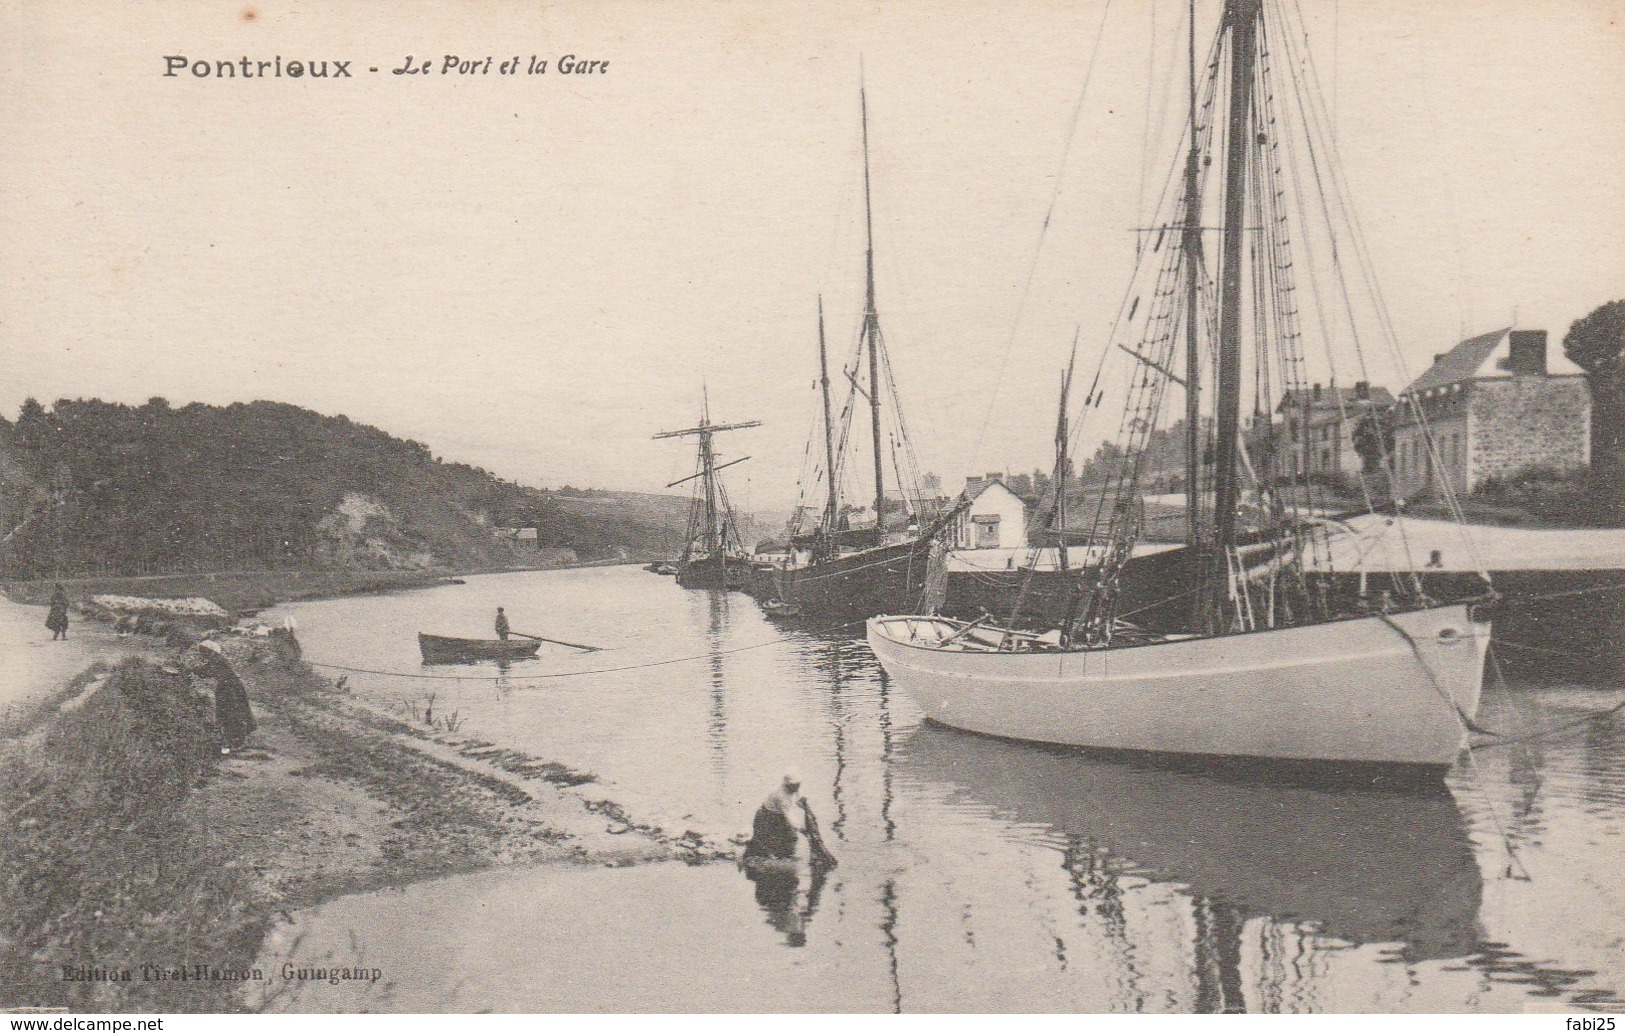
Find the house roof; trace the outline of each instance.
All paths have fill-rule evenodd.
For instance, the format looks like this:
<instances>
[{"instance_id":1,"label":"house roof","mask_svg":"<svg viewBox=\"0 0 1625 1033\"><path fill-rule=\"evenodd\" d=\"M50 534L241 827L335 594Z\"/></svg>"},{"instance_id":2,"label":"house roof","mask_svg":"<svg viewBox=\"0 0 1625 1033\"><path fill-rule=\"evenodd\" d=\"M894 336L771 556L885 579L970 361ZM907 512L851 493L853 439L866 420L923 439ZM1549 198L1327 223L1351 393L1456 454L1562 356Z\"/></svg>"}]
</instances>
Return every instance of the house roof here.
<instances>
[{"instance_id":1,"label":"house roof","mask_svg":"<svg viewBox=\"0 0 1625 1033\"><path fill-rule=\"evenodd\" d=\"M1366 398L1360 398L1355 387L1335 387L1322 388L1317 398L1310 390L1287 391L1276 411L1283 412L1291 409L1300 411L1306 399L1312 412L1329 410L1340 411L1362 408L1373 405L1390 407L1396 400L1385 387L1369 387Z\"/></svg>"},{"instance_id":2,"label":"house roof","mask_svg":"<svg viewBox=\"0 0 1625 1033\"><path fill-rule=\"evenodd\" d=\"M974 502L995 485L1020 500L1026 505L1034 504L1034 499L1013 490L1004 480L1002 476L978 478L967 478L967 484L962 496L969 502Z\"/></svg>"},{"instance_id":3,"label":"house roof","mask_svg":"<svg viewBox=\"0 0 1625 1033\"><path fill-rule=\"evenodd\" d=\"M1437 358L1432 365L1405 390L1407 394L1451 384L1477 377L1499 345L1509 336L1510 327L1462 341L1448 352Z\"/></svg>"},{"instance_id":4,"label":"house roof","mask_svg":"<svg viewBox=\"0 0 1625 1033\"><path fill-rule=\"evenodd\" d=\"M1473 379L1500 378L1511 376L1505 367L1510 356L1512 327L1498 330L1462 341L1446 353L1437 357L1431 366L1406 388L1405 394L1417 393ZM1567 359L1559 348L1547 352L1547 375L1552 376L1581 375L1584 371Z\"/></svg>"}]
</instances>

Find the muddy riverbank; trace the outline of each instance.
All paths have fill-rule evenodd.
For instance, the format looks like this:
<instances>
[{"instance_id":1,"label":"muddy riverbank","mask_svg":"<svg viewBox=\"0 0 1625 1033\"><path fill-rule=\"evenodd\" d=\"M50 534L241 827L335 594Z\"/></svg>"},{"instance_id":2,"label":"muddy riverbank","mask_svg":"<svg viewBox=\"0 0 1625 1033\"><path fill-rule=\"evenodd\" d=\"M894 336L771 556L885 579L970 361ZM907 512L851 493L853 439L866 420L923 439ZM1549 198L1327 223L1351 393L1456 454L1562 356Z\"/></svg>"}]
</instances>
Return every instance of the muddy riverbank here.
<instances>
[{"instance_id":1,"label":"muddy riverbank","mask_svg":"<svg viewBox=\"0 0 1625 1033\"><path fill-rule=\"evenodd\" d=\"M246 748L222 757L208 699L171 650L89 672L0 742L0 1005L111 1011L230 1011L266 999L253 968L267 931L280 916L338 897L444 875L513 865L626 866L659 859L700 863L727 858L730 848L689 829L670 832L639 822L608 797L592 775L459 734L455 717L368 705L310 670L288 638L225 640L227 652L247 687L259 724Z\"/></svg>"},{"instance_id":2,"label":"muddy riverbank","mask_svg":"<svg viewBox=\"0 0 1625 1033\"><path fill-rule=\"evenodd\" d=\"M526 566L497 566L486 568L435 568L423 570L359 570L337 569L227 571L138 576L104 576L0 582L0 593L17 604L45 606L56 584L64 585L73 600L101 594L172 598L197 597L210 599L232 614L250 614L282 603L389 593L444 585L466 576L637 564L639 560L613 560Z\"/></svg>"}]
</instances>

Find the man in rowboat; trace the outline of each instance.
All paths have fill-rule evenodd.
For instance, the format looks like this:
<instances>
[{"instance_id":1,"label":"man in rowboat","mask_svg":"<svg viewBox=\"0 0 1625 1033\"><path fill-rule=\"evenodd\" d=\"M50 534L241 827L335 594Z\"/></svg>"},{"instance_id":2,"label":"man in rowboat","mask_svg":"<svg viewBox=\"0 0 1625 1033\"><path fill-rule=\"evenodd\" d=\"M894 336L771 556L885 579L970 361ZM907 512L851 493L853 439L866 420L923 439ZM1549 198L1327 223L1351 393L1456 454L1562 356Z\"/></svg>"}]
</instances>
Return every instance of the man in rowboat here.
<instances>
[{"instance_id":1,"label":"man in rowboat","mask_svg":"<svg viewBox=\"0 0 1625 1033\"><path fill-rule=\"evenodd\" d=\"M510 625L508 620L502 607L498 607L495 620L495 631L499 639L505 642L508 640L510 633Z\"/></svg>"}]
</instances>

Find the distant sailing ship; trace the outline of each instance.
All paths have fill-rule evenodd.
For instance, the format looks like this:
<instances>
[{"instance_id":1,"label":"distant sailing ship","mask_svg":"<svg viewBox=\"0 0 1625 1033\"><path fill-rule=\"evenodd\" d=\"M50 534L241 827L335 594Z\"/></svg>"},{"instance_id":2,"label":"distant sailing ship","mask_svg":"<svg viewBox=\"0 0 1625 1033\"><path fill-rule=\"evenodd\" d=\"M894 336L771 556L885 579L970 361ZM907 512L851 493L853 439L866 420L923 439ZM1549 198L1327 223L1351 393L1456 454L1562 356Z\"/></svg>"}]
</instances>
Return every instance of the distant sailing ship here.
<instances>
[{"instance_id":1,"label":"distant sailing ship","mask_svg":"<svg viewBox=\"0 0 1625 1033\"><path fill-rule=\"evenodd\" d=\"M736 519L719 474L721 470L745 461L749 456L719 464L713 446L713 435L760 426L760 420L718 425L709 421L708 395L702 406L702 418L698 426L655 434L655 440L679 437L698 437L696 473L670 483L667 488L693 481L694 487L684 548L676 570L676 580L681 587L699 589L744 589L751 577L752 561L741 540Z\"/></svg>"},{"instance_id":2,"label":"distant sailing ship","mask_svg":"<svg viewBox=\"0 0 1625 1033\"><path fill-rule=\"evenodd\" d=\"M1443 605L1423 594L1416 578L1395 576L1387 589L1347 601L1332 593L1328 538L1338 527L1304 494L1311 486L1271 476L1267 441L1251 458L1240 422L1244 382L1254 383L1254 412L1271 412L1270 399L1304 391L1302 305L1311 300L1324 327L1334 311L1354 316L1346 285L1326 306L1299 294L1293 244L1355 236L1349 255L1364 255L1344 198L1302 197L1281 163L1308 148L1318 184L1342 185L1326 167L1332 149L1323 106L1316 107L1302 24L1275 24L1288 9L1261 0L1229 0L1200 83L1192 29L1184 175L1172 177L1158 213L1169 214L1137 261L1134 289L1151 297L1136 323L1137 297L1105 348L1132 356L1112 473L1087 527L1089 544L1071 577L1073 597L1062 625L1044 633L928 615L876 617L868 622L868 642L886 672L938 723L1003 737L1105 749L1342 764L1408 765L1434 774L1451 766L1465 745L1478 706L1490 627L1471 601ZM1185 567L1187 618L1182 632L1153 632L1133 620L1138 605L1123 593L1142 527L1147 448L1171 383L1185 394L1187 545L1177 555ZM1211 192L1222 208L1218 276L1208 279L1200 214ZM1212 418L1203 418L1202 379L1217 370ZM1243 377L1244 329L1257 356L1251 376ZM1494 599L1485 573L1482 602ZM1300 102L1289 112L1279 94ZM1247 499L1243 475L1256 487Z\"/></svg>"},{"instance_id":3,"label":"distant sailing ship","mask_svg":"<svg viewBox=\"0 0 1625 1033\"><path fill-rule=\"evenodd\" d=\"M934 514L930 503L920 497L918 471L900 413L876 306L872 213L869 172L866 96L860 92L863 134L866 253L865 309L854 363L844 370L850 388L838 422L832 412L822 301L818 314L823 464L819 476L826 490L815 522L806 527L805 515L815 507L798 505L791 530L790 559L758 574L754 591L765 600L791 607L801 616L861 618L883 613L913 612L938 606L946 581L946 546L941 540L954 514ZM872 526L857 526L841 503L841 484L850 454L850 424L859 395L869 406L874 489ZM893 506L887 498L885 468L889 460L897 470L901 500ZM892 447L883 430L883 403L889 397L896 447ZM911 498L903 481L906 473L917 485ZM867 390L861 385L859 371L867 363Z\"/></svg>"}]
</instances>

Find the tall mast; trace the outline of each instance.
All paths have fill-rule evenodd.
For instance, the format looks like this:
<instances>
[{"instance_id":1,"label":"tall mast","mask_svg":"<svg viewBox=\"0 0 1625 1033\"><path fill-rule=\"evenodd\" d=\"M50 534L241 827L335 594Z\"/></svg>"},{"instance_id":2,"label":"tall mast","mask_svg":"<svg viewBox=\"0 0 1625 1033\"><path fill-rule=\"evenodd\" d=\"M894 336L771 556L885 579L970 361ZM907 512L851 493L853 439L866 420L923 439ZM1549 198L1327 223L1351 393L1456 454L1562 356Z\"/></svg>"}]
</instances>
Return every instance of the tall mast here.
<instances>
[{"instance_id":1,"label":"tall mast","mask_svg":"<svg viewBox=\"0 0 1625 1033\"><path fill-rule=\"evenodd\" d=\"M826 478L828 490L824 519L825 535L832 535L836 532L838 517L838 487L836 481L834 440L831 413L830 384L828 368L822 300L820 295L818 303L819 353L826 453Z\"/></svg>"},{"instance_id":2,"label":"tall mast","mask_svg":"<svg viewBox=\"0 0 1625 1033\"><path fill-rule=\"evenodd\" d=\"M697 479L703 482L703 538L707 550L714 555L722 553L727 547L727 525L732 519L727 513L718 476L719 470L744 461L748 456L717 466L713 449L713 437L717 433L761 426L760 421L754 420L734 423L716 424L709 420L708 390L704 390L701 421L694 427L657 433L653 438L699 437L699 472L668 484L668 488ZM690 534L693 530L693 511L691 507Z\"/></svg>"},{"instance_id":3,"label":"tall mast","mask_svg":"<svg viewBox=\"0 0 1625 1033\"><path fill-rule=\"evenodd\" d=\"M1238 440L1241 384L1241 329L1242 261L1248 158L1252 148L1252 91L1261 0L1227 0L1225 16L1230 36L1230 78L1222 239L1216 416L1214 528L1215 563L1228 563L1227 552L1234 545L1236 510L1239 497Z\"/></svg>"},{"instance_id":4,"label":"tall mast","mask_svg":"<svg viewBox=\"0 0 1625 1033\"><path fill-rule=\"evenodd\" d=\"M860 85L860 103L862 119L866 237L866 307L864 321L864 336L868 348L872 436L874 460L875 506L877 541L884 533L884 501L883 456L880 405L878 347L879 329L875 298L874 259L867 122L866 91Z\"/></svg>"},{"instance_id":5,"label":"tall mast","mask_svg":"<svg viewBox=\"0 0 1625 1033\"><path fill-rule=\"evenodd\" d=\"M1079 334L1075 334L1072 351L1068 366L1062 380L1055 441L1056 451L1053 485L1055 492L1052 526L1056 533L1058 565L1063 574L1069 570L1069 554L1065 536L1066 520L1066 488L1069 429L1067 417L1070 389L1073 377Z\"/></svg>"},{"instance_id":6,"label":"tall mast","mask_svg":"<svg viewBox=\"0 0 1625 1033\"><path fill-rule=\"evenodd\" d=\"M1189 6L1188 72L1189 100L1189 148L1186 165L1183 244L1186 284L1186 352L1185 363L1186 393L1186 543L1193 556L1200 556L1202 541L1202 511L1200 490L1202 441L1200 431L1200 379L1199 320L1202 237L1201 223L1201 196L1195 56L1195 0Z\"/></svg>"},{"instance_id":7,"label":"tall mast","mask_svg":"<svg viewBox=\"0 0 1625 1033\"><path fill-rule=\"evenodd\" d=\"M706 498L705 517L705 534L708 553L712 556L720 555L722 551L718 543L719 533L717 516L716 475L708 408L708 389L702 387L703 395L701 429L699 434L701 462L704 475L704 489Z\"/></svg>"}]
</instances>

